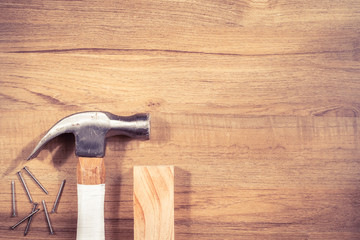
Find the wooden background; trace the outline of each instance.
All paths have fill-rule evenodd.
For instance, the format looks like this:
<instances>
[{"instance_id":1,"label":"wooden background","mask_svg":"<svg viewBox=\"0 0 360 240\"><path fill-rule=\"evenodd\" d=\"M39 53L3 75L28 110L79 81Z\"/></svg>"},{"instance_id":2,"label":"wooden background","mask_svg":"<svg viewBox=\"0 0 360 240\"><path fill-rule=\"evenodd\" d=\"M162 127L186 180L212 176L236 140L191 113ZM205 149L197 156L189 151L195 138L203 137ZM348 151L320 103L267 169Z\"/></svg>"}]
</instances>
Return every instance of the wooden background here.
<instances>
[{"instance_id":1,"label":"wooden background","mask_svg":"<svg viewBox=\"0 0 360 240\"><path fill-rule=\"evenodd\" d=\"M360 0L354 0L184 0L162 1L144 0L116 1L47 0L43 1L1 0L0 5L0 215L0 239L23 239L24 225L13 231L8 228L32 209L15 174L26 164L49 191L48 197L23 173L36 202L45 199L51 208L62 180L68 180L57 213L50 215L56 235L49 237L43 211L35 217L27 239L74 239L76 234L77 205L76 200L76 160L72 135L64 135L50 142L35 160L24 161L45 132L58 120L75 112L90 110L105 110L122 116L147 111L153 116L151 141L137 141L114 136L108 140L106 158L107 177L105 214L106 239L133 239L132 169L134 165L175 165L175 239L360 239ZM18 217L11 218L10 182L16 180Z\"/></svg>"}]
</instances>

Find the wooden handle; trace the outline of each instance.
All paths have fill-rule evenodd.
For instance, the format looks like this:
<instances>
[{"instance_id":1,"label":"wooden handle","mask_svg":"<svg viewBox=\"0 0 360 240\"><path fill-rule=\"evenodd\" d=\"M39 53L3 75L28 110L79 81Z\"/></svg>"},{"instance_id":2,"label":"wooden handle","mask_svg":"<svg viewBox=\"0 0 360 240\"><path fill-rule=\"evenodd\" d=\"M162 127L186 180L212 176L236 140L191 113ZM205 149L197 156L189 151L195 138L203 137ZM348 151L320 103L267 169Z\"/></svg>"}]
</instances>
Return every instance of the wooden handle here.
<instances>
[{"instance_id":1,"label":"wooden handle","mask_svg":"<svg viewBox=\"0 0 360 240\"><path fill-rule=\"evenodd\" d=\"M105 182L105 167L103 158L97 158L79 157L78 161L77 170L77 182L78 184L91 185L104 184Z\"/></svg>"},{"instance_id":2,"label":"wooden handle","mask_svg":"<svg viewBox=\"0 0 360 240\"><path fill-rule=\"evenodd\" d=\"M105 167L103 158L93 158L79 157L77 168L77 179L78 209L77 235L76 240L86 240L90 239L95 240L105 240L104 215L105 180Z\"/></svg>"}]
</instances>

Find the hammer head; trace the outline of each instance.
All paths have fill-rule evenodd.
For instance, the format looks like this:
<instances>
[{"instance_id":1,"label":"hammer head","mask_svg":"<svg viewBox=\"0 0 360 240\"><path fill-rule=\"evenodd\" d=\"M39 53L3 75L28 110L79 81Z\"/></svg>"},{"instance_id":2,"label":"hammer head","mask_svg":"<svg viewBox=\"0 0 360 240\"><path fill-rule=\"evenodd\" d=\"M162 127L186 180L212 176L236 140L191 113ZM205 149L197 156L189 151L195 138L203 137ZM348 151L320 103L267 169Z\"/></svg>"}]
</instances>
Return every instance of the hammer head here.
<instances>
[{"instance_id":1,"label":"hammer head","mask_svg":"<svg viewBox=\"0 0 360 240\"><path fill-rule=\"evenodd\" d=\"M76 155L80 157L103 157L105 154L105 141L106 137L118 135L124 135L132 138L148 140L150 135L150 114L138 114L131 116L119 116L106 112L80 112L82 113L77 113L64 118L55 124L45 135L40 141L28 158L28 160L36 157L44 145L52 139L64 133L73 133L75 136L75 141Z\"/></svg>"}]
</instances>

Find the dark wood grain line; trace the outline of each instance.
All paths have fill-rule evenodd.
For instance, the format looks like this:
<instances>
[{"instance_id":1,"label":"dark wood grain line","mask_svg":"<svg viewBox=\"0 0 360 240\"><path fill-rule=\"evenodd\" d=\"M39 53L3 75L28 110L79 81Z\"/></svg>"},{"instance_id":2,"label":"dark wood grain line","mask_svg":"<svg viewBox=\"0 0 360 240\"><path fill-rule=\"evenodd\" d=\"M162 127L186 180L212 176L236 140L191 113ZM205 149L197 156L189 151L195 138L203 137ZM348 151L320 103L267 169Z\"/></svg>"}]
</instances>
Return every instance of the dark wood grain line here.
<instances>
[{"instance_id":1,"label":"dark wood grain line","mask_svg":"<svg viewBox=\"0 0 360 240\"><path fill-rule=\"evenodd\" d=\"M60 106L72 107L76 107L77 108L79 106L73 105L69 105L55 98L45 94L33 91L23 87L11 86L13 88L17 89L21 89L33 94L41 98L50 104ZM5 94L0 94L2 96L12 101L26 103L30 105L32 105L34 104L26 101L20 100ZM9 83L11 82L2 82L5 83ZM14 83L10 83L12 84L14 84Z\"/></svg>"},{"instance_id":2,"label":"dark wood grain line","mask_svg":"<svg viewBox=\"0 0 360 240\"><path fill-rule=\"evenodd\" d=\"M231 56L252 57L280 56L306 55L329 54L348 53L352 53L353 51L352 49L348 50L319 51L299 52L270 53L258 54L246 54L236 53L214 52L192 51L181 50L165 49L144 49L138 48L140 49L106 48L68 48L64 49L55 49L33 50L12 51L4 52L7 53L24 54L37 53L41 54L42 53L64 53L89 52L99 54L108 54L112 52L155 52L164 53L187 54L207 55L224 56Z\"/></svg>"},{"instance_id":3,"label":"dark wood grain line","mask_svg":"<svg viewBox=\"0 0 360 240\"><path fill-rule=\"evenodd\" d=\"M55 98L51 97L51 96L40 93L35 92L28 90L30 92L36 95L50 103L56 105L65 106L66 104Z\"/></svg>"},{"instance_id":4,"label":"dark wood grain line","mask_svg":"<svg viewBox=\"0 0 360 240\"><path fill-rule=\"evenodd\" d=\"M29 105L33 105L33 104L27 101L20 100L5 94L1 93L0 92L0 96L13 102L24 103Z\"/></svg>"}]
</instances>

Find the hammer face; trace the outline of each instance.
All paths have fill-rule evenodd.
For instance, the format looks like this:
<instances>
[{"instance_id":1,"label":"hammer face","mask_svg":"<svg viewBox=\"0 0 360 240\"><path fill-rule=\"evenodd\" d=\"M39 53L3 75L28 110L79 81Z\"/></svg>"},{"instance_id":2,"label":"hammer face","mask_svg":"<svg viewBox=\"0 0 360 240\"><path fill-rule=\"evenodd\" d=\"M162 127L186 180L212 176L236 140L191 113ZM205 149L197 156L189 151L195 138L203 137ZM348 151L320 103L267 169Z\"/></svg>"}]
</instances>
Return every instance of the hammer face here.
<instances>
[{"instance_id":1,"label":"hammer face","mask_svg":"<svg viewBox=\"0 0 360 240\"><path fill-rule=\"evenodd\" d=\"M120 135L125 135L132 138L145 139L149 139L150 129L150 119L149 114L138 114L127 117L122 117L106 112L82 112L80 113L74 114L64 118L54 125L41 140L29 157L28 160L36 157L43 146L52 139L64 133L73 133L75 136L76 155L83 157L103 157L105 153L105 138L109 136Z\"/></svg>"}]
</instances>

